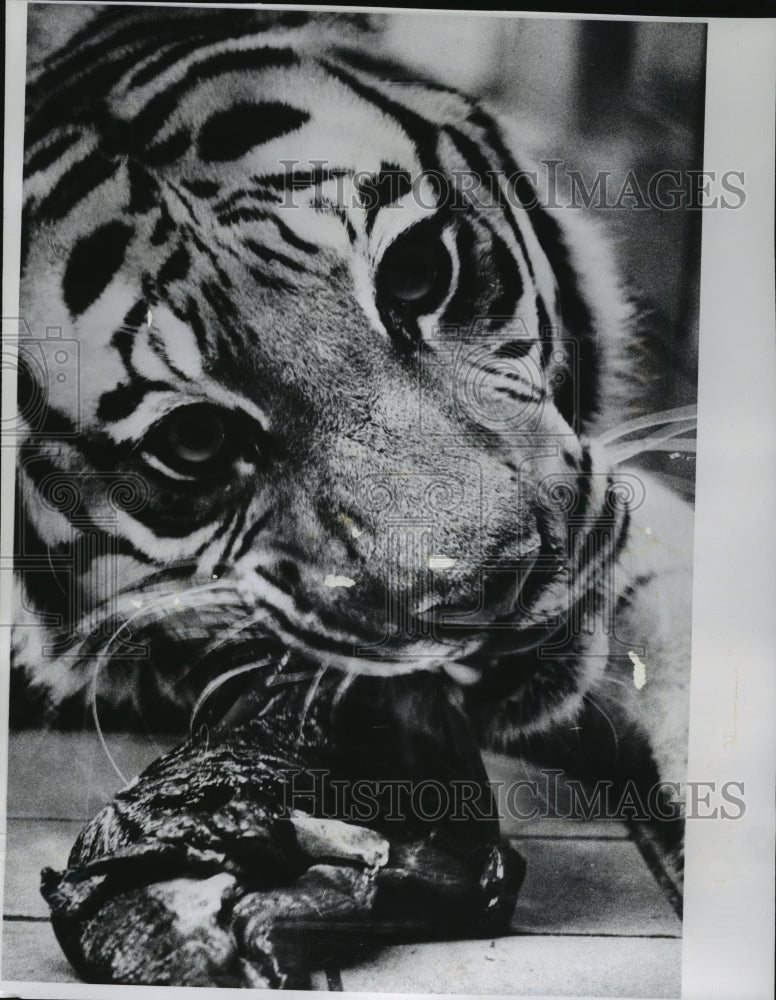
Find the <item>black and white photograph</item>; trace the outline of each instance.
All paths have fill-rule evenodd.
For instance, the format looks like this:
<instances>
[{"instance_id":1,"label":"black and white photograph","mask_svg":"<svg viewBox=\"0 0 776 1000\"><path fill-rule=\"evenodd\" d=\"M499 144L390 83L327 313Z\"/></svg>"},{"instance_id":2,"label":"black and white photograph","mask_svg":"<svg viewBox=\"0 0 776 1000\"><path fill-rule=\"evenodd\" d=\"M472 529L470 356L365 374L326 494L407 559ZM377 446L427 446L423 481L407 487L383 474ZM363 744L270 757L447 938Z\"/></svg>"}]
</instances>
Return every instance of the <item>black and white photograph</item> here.
<instances>
[{"instance_id":1,"label":"black and white photograph","mask_svg":"<svg viewBox=\"0 0 776 1000\"><path fill-rule=\"evenodd\" d=\"M751 482L754 502L736 515L700 474L714 421L701 378L732 379L745 417L771 362L732 345L727 373L704 363L705 290L736 294L706 273L713 228L753 212L760 177L731 155L709 162L717 79L711 77L709 21L236 5L17 3L8 62L23 63L23 93L7 89L3 308L3 690L7 691L2 996L113 996L110 986L678 999L688 988L685 865L708 883L733 881L723 858L691 848L693 829L733 842L759 805L740 747L750 705L758 739L750 671L769 661L747 655L733 623L710 662L705 652L723 624L703 596L724 589L742 594L757 575L719 582L706 558L711 536L695 509L712 505L718 536L736 537L735 519L769 522L761 479L737 478L708 459L722 481ZM703 692L713 686L730 711L709 764L690 756L716 722ZM737 344L774 334L742 313ZM751 463L758 451L745 430L734 447ZM771 678L761 690L760 710L773 703Z\"/></svg>"}]
</instances>

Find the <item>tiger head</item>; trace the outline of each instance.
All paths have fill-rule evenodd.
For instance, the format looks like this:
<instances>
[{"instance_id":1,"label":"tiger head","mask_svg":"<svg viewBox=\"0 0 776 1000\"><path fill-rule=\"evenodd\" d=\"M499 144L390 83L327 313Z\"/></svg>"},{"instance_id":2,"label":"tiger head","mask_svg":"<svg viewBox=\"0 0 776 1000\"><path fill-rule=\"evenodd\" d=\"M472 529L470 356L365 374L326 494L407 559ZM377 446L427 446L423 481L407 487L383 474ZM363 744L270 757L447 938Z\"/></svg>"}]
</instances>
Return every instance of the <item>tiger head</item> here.
<instances>
[{"instance_id":1,"label":"tiger head","mask_svg":"<svg viewBox=\"0 0 776 1000\"><path fill-rule=\"evenodd\" d=\"M187 711L207 675L269 655L349 672L386 674L440 668L471 681L514 663L561 627L593 577L579 538L607 512L599 458L585 436L600 410L606 353L627 315L614 289L600 288L601 264L576 252L554 217L542 207L494 121L477 103L363 54L371 43L323 45L321 20L310 14L213 11L194 17L168 11L134 21L109 11L90 22L29 84L21 311L28 334L21 344L19 476L23 623L48 629L19 628L16 655L25 683L54 707L80 700L100 662L99 695L122 716L142 697L170 712ZM583 682L558 686L559 705Z\"/></svg>"}]
</instances>

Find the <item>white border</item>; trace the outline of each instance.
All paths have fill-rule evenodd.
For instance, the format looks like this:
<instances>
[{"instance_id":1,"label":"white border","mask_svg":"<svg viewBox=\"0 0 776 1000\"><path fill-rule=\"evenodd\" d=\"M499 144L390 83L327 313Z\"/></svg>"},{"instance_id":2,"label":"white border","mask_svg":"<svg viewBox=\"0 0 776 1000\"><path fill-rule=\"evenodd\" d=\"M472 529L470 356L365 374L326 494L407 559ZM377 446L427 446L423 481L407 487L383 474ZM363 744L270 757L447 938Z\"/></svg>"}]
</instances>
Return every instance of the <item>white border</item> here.
<instances>
[{"instance_id":1,"label":"white border","mask_svg":"<svg viewBox=\"0 0 776 1000\"><path fill-rule=\"evenodd\" d=\"M746 815L738 821L688 822L682 996L702 1000L771 1000L773 987L774 789L776 785L776 675L773 651L776 647L776 453L772 441L776 428L776 322L774 318L774 98L776 94L776 21L712 19L708 28L705 169L745 171L746 204L737 211L706 210L703 225L695 584L694 588L690 779L706 781L745 780ZM4 316L18 315L19 222L26 17L24 3L11 0L7 9L6 93L14 98L7 103L5 133ZM157 997L158 988L8 982L1 986L23 997L103 998L107 995ZM12 449L3 448L2 554L11 552L13 477ZM165 988L164 997L244 1000L260 991ZM7 720L0 712L0 814L4 817ZM569 15L488 11L483 15L612 20L609 15ZM3 415L14 412L15 387L4 371ZM2 621L10 618L10 595L4 574L0 575ZM424 9L360 7L365 11L432 13ZM8 629L0 637L0 663L8 665ZM0 693L7 698L8 670L0 672ZM672 18L628 16L621 20L667 21ZM480 14L453 10L434 13Z\"/></svg>"},{"instance_id":2,"label":"white border","mask_svg":"<svg viewBox=\"0 0 776 1000\"><path fill-rule=\"evenodd\" d=\"M745 781L746 815L739 821L696 821L687 823L682 996L700 1000L766 998L773 997L774 899L774 790L776 786L776 669L776 449L776 322L774 318L774 121L776 89L776 21L718 21L709 23L704 169L744 169L747 203L738 211L707 211L703 218L699 380L699 407L689 779Z\"/></svg>"},{"instance_id":3,"label":"white border","mask_svg":"<svg viewBox=\"0 0 776 1000\"><path fill-rule=\"evenodd\" d=\"M4 364L2 371L2 421L4 427L14 420L16 412L15 343L5 341L6 334L16 336L19 326L4 318L19 316L20 231L21 216L24 113L24 85L26 66L26 5L11 0L7 7L6 22L3 215L2 325ZM10 568L12 563L15 496L15 448L2 441L0 448L0 606L0 623L13 621L13 592ZM0 876L0 917L3 912L6 828L8 717L5 708L9 701L10 659L10 628L0 626ZM0 933L0 971L2 967L2 933Z\"/></svg>"}]
</instances>

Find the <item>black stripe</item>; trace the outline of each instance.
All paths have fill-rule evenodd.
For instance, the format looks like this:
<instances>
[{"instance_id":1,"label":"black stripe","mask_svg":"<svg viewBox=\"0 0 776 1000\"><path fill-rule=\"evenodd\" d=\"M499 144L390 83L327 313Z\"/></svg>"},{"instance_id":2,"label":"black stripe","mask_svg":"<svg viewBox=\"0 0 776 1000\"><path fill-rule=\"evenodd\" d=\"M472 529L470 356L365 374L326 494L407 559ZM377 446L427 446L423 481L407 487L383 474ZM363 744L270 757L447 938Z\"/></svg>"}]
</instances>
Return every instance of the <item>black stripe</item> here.
<instances>
[{"instance_id":1,"label":"black stripe","mask_svg":"<svg viewBox=\"0 0 776 1000\"><path fill-rule=\"evenodd\" d=\"M473 174L488 191L491 197L498 191L497 172L494 168L494 164L489 161L484 154L480 145L474 140L457 129L449 125L444 127L443 131L447 134Z\"/></svg>"},{"instance_id":2,"label":"black stripe","mask_svg":"<svg viewBox=\"0 0 776 1000\"><path fill-rule=\"evenodd\" d=\"M58 411L53 400L47 398L48 386L38 384L38 380L34 378L29 365L23 355L24 345L23 340L20 344L20 353L17 374L17 409L20 415L27 420L36 436L44 436L53 440L75 438L76 428L70 417ZM40 406L41 398L45 400L45 405Z\"/></svg>"},{"instance_id":3,"label":"black stripe","mask_svg":"<svg viewBox=\"0 0 776 1000\"><path fill-rule=\"evenodd\" d=\"M256 538L271 520L275 513L274 508L270 508L256 520L246 532L238 548L233 557L233 561L237 562L248 552Z\"/></svg>"},{"instance_id":4,"label":"black stripe","mask_svg":"<svg viewBox=\"0 0 776 1000\"><path fill-rule=\"evenodd\" d=\"M410 68L406 65L389 58L374 56L363 50L347 49L343 47L336 47L333 52L339 60L357 70L368 73L388 83L402 82L414 85L421 85L437 93L455 94L468 105L472 102L453 87L444 86L415 67Z\"/></svg>"},{"instance_id":5,"label":"black stripe","mask_svg":"<svg viewBox=\"0 0 776 1000\"><path fill-rule=\"evenodd\" d=\"M158 285L165 290L169 284L175 281L184 281L188 276L191 263L190 253L181 242L160 268L157 278Z\"/></svg>"},{"instance_id":6,"label":"black stripe","mask_svg":"<svg viewBox=\"0 0 776 1000\"><path fill-rule=\"evenodd\" d=\"M497 233L491 232L492 240L491 253L493 262L497 269L502 291L490 305L489 310L494 321L493 331L498 329L514 317L518 302L523 293L523 284L518 265L512 253L503 239Z\"/></svg>"},{"instance_id":7,"label":"black stripe","mask_svg":"<svg viewBox=\"0 0 776 1000\"><path fill-rule=\"evenodd\" d=\"M297 13L281 14L268 18L265 12L207 11L203 10L166 12L158 7L149 13L139 10L101 13L71 39L65 48L51 56L45 73L31 90L30 101L35 105L48 90L50 96L49 105L53 111L76 110L82 102L90 103L96 94L107 95L111 89L128 71L135 70L149 56L157 55L167 42L185 44L192 48L202 44L209 46L230 38L243 39L248 35L271 28L278 23L302 22L306 17ZM70 86L62 88L62 81L70 80ZM152 64L147 64L144 70L150 70Z\"/></svg>"},{"instance_id":8,"label":"black stripe","mask_svg":"<svg viewBox=\"0 0 776 1000\"><path fill-rule=\"evenodd\" d=\"M158 205L159 197L159 189L156 180L136 160L128 160L126 165L129 179L130 193L130 203L128 208L129 214L145 214Z\"/></svg>"},{"instance_id":9,"label":"black stripe","mask_svg":"<svg viewBox=\"0 0 776 1000\"><path fill-rule=\"evenodd\" d=\"M199 285L200 292L222 324L229 320L239 319L239 312L231 296L219 285L211 281L202 281Z\"/></svg>"},{"instance_id":10,"label":"black stripe","mask_svg":"<svg viewBox=\"0 0 776 1000\"><path fill-rule=\"evenodd\" d=\"M168 186L172 189L180 202L184 205L191 220L196 226L200 223L194 205L188 195L184 193L178 185L168 178L167 181Z\"/></svg>"},{"instance_id":11,"label":"black stripe","mask_svg":"<svg viewBox=\"0 0 776 1000\"><path fill-rule=\"evenodd\" d=\"M124 316L122 326L118 329L129 330L135 332L146 322L149 303L142 299L138 299Z\"/></svg>"},{"instance_id":12,"label":"black stripe","mask_svg":"<svg viewBox=\"0 0 776 1000\"><path fill-rule=\"evenodd\" d=\"M67 61L76 58L87 66L104 57L110 58L121 48L130 48L134 44L152 47L157 51L168 37L173 42L187 36L221 41L225 37L241 38L280 27L296 27L307 23L310 15L303 11L284 11L165 8L115 7L99 10L94 18L68 40L67 48L52 60L52 69L60 72L67 67Z\"/></svg>"},{"instance_id":13,"label":"black stripe","mask_svg":"<svg viewBox=\"0 0 776 1000\"><path fill-rule=\"evenodd\" d=\"M254 266L249 266L248 271L252 278L258 286L274 290L292 291L294 287L291 283L278 276L268 274L261 269Z\"/></svg>"},{"instance_id":14,"label":"black stripe","mask_svg":"<svg viewBox=\"0 0 776 1000\"><path fill-rule=\"evenodd\" d=\"M576 272L569 259L569 251L559 225L550 214L539 206L535 191L529 179L521 172L494 123L481 109L476 109L469 117L470 121L483 129L487 141L500 160L501 169L510 177L516 177L515 190L530 219L537 237L557 279L560 305L564 325L577 342L580 362L580 383L578 387L578 397L581 402L580 417L583 422L591 418L599 409L600 380L600 364L590 308L579 286ZM508 205L505 213L515 231L517 224ZM552 304L546 303L546 312L552 312Z\"/></svg>"},{"instance_id":15,"label":"black stripe","mask_svg":"<svg viewBox=\"0 0 776 1000\"><path fill-rule=\"evenodd\" d=\"M494 387L494 391L501 393L519 402L536 403L540 402L544 398L542 394L532 394L528 392L522 392L515 390L508 386L498 385ZM501 375L505 374L489 368L489 366L482 366L483 371L492 371L496 374Z\"/></svg>"},{"instance_id":16,"label":"black stripe","mask_svg":"<svg viewBox=\"0 0 776 1000\"><path fill-rule=\"evenodd\" d=\"M286 103L273 101L256 102L241 101L231 104L228 108L215 111L201 126L198 137L198 154L204 162L229 162L240 158L256 147L297 130L310 120L309 113Z\"/></svg>"},{"instance_id":17,"label":"black stripe","mask_svg":"<svg viewBox=\"0 0 776 1000\"><path fill-rule=\"evenodd\" d=\"M629 539L632 519L631 518L630 510L626 509L623 515L620 530L615 545L615 555L619 556L627 544Z\"/></svg>"},{"instance_id":18,"label":"black stripe","mask_svg":"<svg viewBox=\"0 0 776 1000\"><path fill-rule=\"evenodd\" d=\"M146 148L143 154L145 163L152 167L159 167L168 165L180 159L189 149L191 142L191 136L187 129L181 128L176 131L166 138L152 146Z\"/></svg>"},{"instance_id":19,"label":"black stripe","mask_svg":"<svg viewBox=\"0 0 776 1000\"><path fill-rule=\"evenodd\" d=\"M232 281L228 275L220 266L220 262L221 258L217 252L197 234L197 230L192 227L187 227L187 234L199 252L209 259L219 278L226 288L234 287ZM232 249L216 240L216 244L219 248L228 252Z\"/></svg>"},{"instance_id":20,"label":"black stripe","mask_svg":"<svg viewBox=\"0 0 776 1000\"><path fill-rule=\"evenodd\" d=\"M423 170L439 170L439 163L436 155L437 143L437 131L434 125L413 111L373 87L368 86L359 80L354 75L324 60L321 63L332 76L394 121L402 128L414 144Z\"/></svg>"},{"instance_id":21,"label":"black stripe","mask_svg":"<svg viewBox=\"0 0 776 1000\"><path fill-rule=\"evenodd\" d=\"M187 32L209 44L233 36L238 39L277 23L292 22L298 14L279 15L269 18L261 12L177 12L170 17L157 8L147 17L140 11L125 12L125 17L96 17L70 40L65 48L50 57L45 71L38 80L28 86L28 107L33 108L27 127L26 142L30 147L63 121L89 121L98 102L108 96L126 73L137 68L148 57L157 54L167 41L177 43ZM216 63L212 71L220 72ZM151 137L145 136L146 146Z\"/></svg>"},{"instance_id":22,"label":"black stripe","mask_svg":"<svg viewBox=\"0 0 776 1000\"><path fill-rule=\"evenodd\" d=\"M636 577L618 596L617 603L614 612L614 616L628 607L637 593L639 589L646 586L656 578L657 573L651 572Z\"/></svg>"},{"instance_id":23,"label":"black stripe","mask_svg":"<svg viewBox=\"0 0 776 1000\"><path fill-rule=\"evenodd\" d=\"M266 262L277 263L295 272L306 272L307 270L302 264L288 256L278 251L271 250L250 238L246 238L241 241L256 257Z\"/></svg>"},{"instance_id":24,"label":"black stripe","mask_svg":"<svg viewBox=\"0 0 776 1000\"><path fill-rule=\"evenodd\" d=\"M30 156L24 168L24 177L28 178L37 172L45 170L49 166L69 148L82 137L79 129L58 136L51 142Z\"/></svg>"},{"instance_id":25,"label":"black stripe","mask_svg":"<svg viewBox=\"0 0 776 1000\"><path fill-rule=\"evenodd\" d=\"M205 508L198 508L196 494L192 495L196 484L189 482L177 484L186 488L187 492L185 498L181 493L173 496L168 488L164 497L155 497L155 503L133 512L131 517L161 538L186 539L194 532L210 525L213 533L224 514L222 505L217 507L208 501ZM208 541L213 539L210 533Z\"/></svg>"},{"instance_id":26,"label":"black stripe","mask_svg":"<svg viewBox=\"0 0 776 1000\"><path fill-rule=\"evenodd\" d=\"M20 259L21 271L24 274L28 262L31 245L32 230L37 207L37 203L35 199L30 198L25 201L22 208L21 219Z\"/></svg>"},{"instance_id":27,"label":"black stripe","mask_svg":"<svg viewBox=\"0 0 776 1000\"><path fill-rule=\"evenodd\" d=\"M160 206L160 216L153 229L150 240L152 246L159 246L165 243L170 235L176 230L176 225L163 202Z\"/></svg>"},{"instance_id":28,"label":"black stripe","mask_svg":"<svg viewBox=\"0 0 776 1000\"><path fill-rule=\"evenodd\" d=\"M47 76L53 78L52 82L75 77L96 67L101 68L106 60L120 66L122 74L129 65L138 64L144 53L153 54L168 38L173 41L180 36L180 26L162 17L155 17L152 25L146 21L113 25L98 17L70 39L67 44L50 60Z\"/></svg>"},{"instance_id":29,"label":"black stripe","mask_svg":"<svg viewBox=\"0 0 776 1000\"><path fill-rule=\"evenodd\" d=\"M256 597L254 607L269 612L269 617L279 623L284 630L306 644L317 652L326 653L335 653L343 656L356 657L352 642L344 642L327 637L308 629L301 629L292 624L289 618L275 606L266 601ZM365 640L374 638L374 634L370 633L363 636ZM267 577L268 583L272 581Z\"/></svg>"},{"instance_id":30,"label":"black stripe","mask_svg":"<svg viewBox=\"0 0 776 1000\"><path fill-rule=\"evenodd\" d=\"M217 216L217 222L222 225L233 225L238 222L267 221L273 224L283 239L290 245L303 252L314 255L320 251L318 246L302 239L285 223L274 214L263 209L253 208L254 209L240 208Z\"/></svg>"},{"instance_id":31,"label":"black stripe","mask_svg":"<svg viewBox=\"0 0 776 1000\"><path fill-rule=\"evenodd\" d=\"M448 126L445 130L467 163L467 165L490 191L491 197L496 196L496 203L500 205L502 200L498 189L495 165L487 160L476 142L459 131ZM504 216L523 255L530 277L534 280L534 273L530 256L526 246L524 238L508 204L504 210Z\"/></svg>"},{"instance_id":32,"label":"black stripe","mask_svg":"<svg viewBox=\"0 0 776 1000\"><path fill-rule=\"evenodd\" d=\"M208 46L219 39L211 38L204 34L200 34L185 40L170 45L159 54L156 59L151 60L131 74L125 85L127 93L143 86L177 63L181 63L185 56L199 48ZM228 34L224 33L224 37L230 37L234 34L231 25Z\"/></svg>"},{"instance_id":33,"label":"black stripe","mask_svg":"<svg viewBox=\"0 0 776 1000\"><path fill-rule=\"evenodd\" d=\"M102 99L110 93L125 71L128 60L117 58L114 62L94 68L79 80L71 81L69 85L49 81L54 90L43 99L37 95L37 87L28 88L28 105L34 108L25 127L25 141L28 147L32 147L64 123L90 125L94 120L104 118L108 115ZM61 78L67 80L67 74Z\"/></svg>"},{"instance_id":34,"label":"black stripe","mask_svg":"<svg viewBox=\"0 0 776 1000\"><path fill-rule=\"evenodd\" d=\"M618 522L617 512L610 509L605 501L604 508L597 516L594 522L586 534L583 545L578 555L577 564L577 575L582 573L590 564L592 557L606 555L605 562L614 562L629 538L630 512L626 509ZM612 477L609 473L606 490L607 494L612 482ZM606 542L611 542L611 552L605 553ZM583 481L587 486L587 493L590 489L589 476ZM587 503L579 509L580 514L586 510ZM604 538L604 545L598 544L597 540ZM613 535L616 529L617 535Z\"/></svg>"},{"instance_id":35,"label":"black stripe","mask_svg":"<svg viewBox=\"0 0 776 1000\"><path fill-rule=\"evenodd\" d=\"M579 502L574 513L578 515L582 515L586 514L589 506L592 486L591 472L592 470L592 456L590 447L584 445L580 464L578 478ZM611 483L611 473L607 473L607 491Z\"/></svg>"},{"instance_id":36,"label":"black stripe","mask_svg":"<svg viewBox=\"0 0 776 1000\"><path fill-rule=\"evenodd\" d=\"M165 89L150 100L132 122L137 137L136 142L139 147L143 142L150 143L170 118L184 96L200 83L229 72L261 71L270 68L290 67L299 64L298 56L289 48L267 48L221 52L191 66L180 81Z\"/></svg>"},{"instance_id":37,"label":"black stripe","mask_svg":"<svg viewBox=\"0 0 776 1000\"><path fill-rule=\"evenodd\" d=\"M533 340L515 340L505 342L498 346L493 352L494 357L503 357L509 359L518 359L528 355L537 341ZM513 377L510 372L502 373L507 377Z\"/></svg>"},{"instance_id":38,"label":"black stripe","mask_svg":"<svg viewBox=\"0 0 776 1000\"><path fill-rule=\"evenodd\" d=\"M219 181L212 179L180 179L181 185L191 192L195 197L207 199L213 197L219 193L221 186Z\"/></svg>"},{"instance_id":39,"label":"black stripe","mask_svg":"<svg viewBox=\"0 0 776 1000\"><path fill-rule=\"evenodd\" d=\"M230 559L232 550L244 527L248 515L249 503L244 503L238 510L235 515L233 527L225 546L221 558L225 563Z\"/></svg>"},{"instance_id":40,"label":"black stripe","mask_svg":"<svg viewBox=\"0 0 776 1000\"><path fill-rule=\"evenodd\" d=\"M353 177L354 170L342 167L332 168L316 167L314 170L298 171L291 170L270 174L255 175L250 179L262 187L268 187L279 191L304 190L321 185L327 181L341 177Z\"/></svg>"},{"instance_id":41,"label":"black stripe","mask_svg":"<svg viewBox=\"0 0 776 1000\"><path fill-rule=\"evenodd\" d=\"M208 335L208 331L201 314L198 304L194 298L189 296L186 301L186 310L180 318L189 325L194 334L199 352L202 357L206 357L210 343Z\"/></svg>"},{"instance_id":42,"label":"black stripe","mask_svg":"<svg viewBox=\"0 0 776 1000\"><path fill-rule=\"evenodd\" d=\"M102 184L114 176L118 166L118 161L95 151L73 165L66 171L48 194L42 199L35 214L37 218L45 222L56 222L68 215L83 199L90 195Z\"/></svg>"},{"instance_id":43,"label":"black stripe","mask_svg":"<svg viewBox=\"0 0 776 1000\"><path fill-rule=\"evenodd\" d=\"M216 541L223 537L229 528L237 519L240 515L240 512L245 510L245 506L242 506L231 520L227 518L223 518L215 530L195 551L195 559L200 559L204 552ZM218 565L222 567L226 565L222 556L222 560Z\"/></svg>"},{"instance_id":44,"label":"black stripe","mask_svg":"<svg viewBox=\"0 0 776 1000\"><path fill-rule=\"evenodd\" d=\"M15 571L22 579L26 596L43 625L58 626L65 635L71 623L81 609L79 594L81 578L74 575L74 567L78 566L86 573L97 555L127 556L144 565L149 565L149 558L140 552L126 539L91 527L88 541L77 538L50 545L43 541L28 516L24 515L16 520L24 539L24 553L15 555ZM98 545L94 546L96 532Z\"/></svg>"},{"instance_id":45,"label":"black stripe","mask_svg":"<svg viewBox=\"0 0 776 1000\"><path fill-rule=\"evenodd\" d=\"M57 574L54 564L63 566L66 572L57 585L60 591L68 592L66 581L75 565L86 566L83 556L91 551L94 557L111 554L128 555L145 565L152 561L136 548L130 540L113 532L107 532L94 520L83 491L90 489L101 495L110 490L111 481L101 474L99 480L94 474L101 470L86 468L74 478L71 471L58 466L52 458L31 448L24 448L24 470L37 492L44 510L54 505L66 520L80 531L87 530L93 538L106 542L94 553L91 540L88 548L79 549L79 537L63 539L55 545L44 544L26 513L24 523L18 522L17 528L25 533L18 541L15 558L17 566L40 565L42 558L46 559L46 568ZM50 482L48 488L54 492L58 483L71 484L78 495L76 503L71 508L54 502L57 493L47 496L46 480ZM106 470L108 477L115 477L114 483L121 483L122 473L116 470L115 466ZM83 459L88 462L88 452L82 449ZM88 443L83 439L79 439L79 446Z\"/></svg>"},{"instance_id":46,"label":"black stripe","mask_svg":"<svg viewBox=\"0 0 776 1000\"><path fill-rule=\"evenodd\" d=\"M542 210L534 209L531 213L534 230L556 276L560 298L561 317L564 327L574 338L578 355L580 381L577 386L576 398L580 404L579 417L583 424L599 410L601 365L591 311L580 288L576 271L571 263L568 248L558 224L551 216ZM564 399L564 406L569 409L569 401Z\"/></svg>"},{"instance_id":47,"label":"black stripe","mask_svg":"<svg viewBox=\"0 0 776 1000\"><path fill-rule=\"evenodd\" d=\"M249 189L241 188L231 193L230 195L214 205L212 210L221 215L232 208L243 199L247 199L251 202L255 201L264 202L271 202L275 204L281 204L280 198L274 193L256 188ZM250 208L250 205L244 207Z\"/></svg>"},{"instance_id":48,"label":"black stripe","mask_svg":"<svg viewBox=\"0 0 776 1000\"><path fill-rule=\"evenodd\" d=\"M52 617L45 624L67 623L72 597L74 556L72 540L68 538L52 545L44 543L28 514L20 512L16 516L17 531L20 537L15 548L14 565L15 571L21 576L29 599L36 614ZM32 468L28 467L27 472L33 482ZM50 462L49 471L58 471ZM68 556L66 563L61 561L61 556Z\"/></svg>"},{"instance_id":49,"label":"black stripe","mask_svg":"<svg viewBox=\"0 0 776 1000\"><path fill-rule=\"evenodd\" d=\"M99 227L88 235L77 241L69 257L62 280L63 298L71 316L76 317L82 313L97 300L110 283L124 262L126 250L134 234L134 229L122 222L115 220Z\"/></svg>"},{"instance_id":50,"label":"black stripe","mask_svg":"<svg viewBox=\"0 0 776 1000\"><path fill-rule=\"evenodd\" d=\"M241 37L240 30L233 24L229 24L228 28L218 31L210 27L207 33L200 33L170 46L155 59L140 67L129 79L125 85L128 92L144 85L163 73L176 63L181 63L187 55L201 48L210 48L217 43Z\"/></svg>"},{"instance_id":51,"label":"black stripe","mask_svg":"<svg viewBox=\"0 0 776 1000\"><path fill-rule=\"evenodd\" d=\"M364 180L357 186L362 203L366 205L366 230L367 236L371 234L378 215L381 209L395 203L412 190L412 184L409 172L392 165L383 164L379 173Z\"/></svg>"},{"instance_id":52,"label":"black stripe","mask_svg":"<svg viewBox=\"0 0 776 1000\"><path fill-rule=\"evenodd\" d=\"M463 215L456 238L456 247L458 255L458 283L444 310L443 322L447 325L464 325L471 321L477 311L477 307L480 296L487 292L489 285L489 276L480 274L475 255L475 236L472 223Z\"/></svg>"},{"instance_id":53,"label":"black stripe","mask_svg":"<svg viewBox=\"0 0 776 1000\"><path fill-rule=\"evenodd\" d=\"M111 390L104 392L100 397L97 412L98 419L109 423L119 421L128 417L134 412L148 393L156 391L171 391L172 386L166 382L158 381L152 381L136 376L129 384L121 384Z\"/></svg>"}]
</instances>

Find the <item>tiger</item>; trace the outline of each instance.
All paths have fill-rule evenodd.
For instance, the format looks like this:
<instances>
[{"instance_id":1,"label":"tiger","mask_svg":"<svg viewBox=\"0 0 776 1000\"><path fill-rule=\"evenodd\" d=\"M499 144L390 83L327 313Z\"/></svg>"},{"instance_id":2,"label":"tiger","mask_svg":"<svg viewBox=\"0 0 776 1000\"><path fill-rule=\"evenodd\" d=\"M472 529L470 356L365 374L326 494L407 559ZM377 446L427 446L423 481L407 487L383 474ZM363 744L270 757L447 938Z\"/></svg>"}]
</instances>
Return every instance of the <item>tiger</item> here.
<instances>
[{"instance_id":1,"label":"tiger","mask_svg":"<svg viewBox=\"0 0 776 1000\"><path fill-rule=\"evenodd\" d=\"M638 320L603 235L543 204L510 129L480 102L380 54L379 16L287 10L136 8L99 7L28 77L20 306L17 459L17 609L12 641L12 724L77 727L93 712L102 727L187 730L193 720L229 720L245 701L293 735L326 691L343 703L357 690L366 733L390 719L392 738L380 743L383 765L400 756L414 717L453 707L466 733L461 745L437 731L435 747L453 773L472 749L561 765L588 778L634 778L676 789L686 770L691 608L692 510L688 503L627 459L621 428L651 427L648 419L627 422L637 389L626 371ZM292 712L262 680L268 669L294 693ZM413 768L422 777L425 757L414 749ZM663 837L678 858L677 834Z\"/></svg>"}]
</instances>

